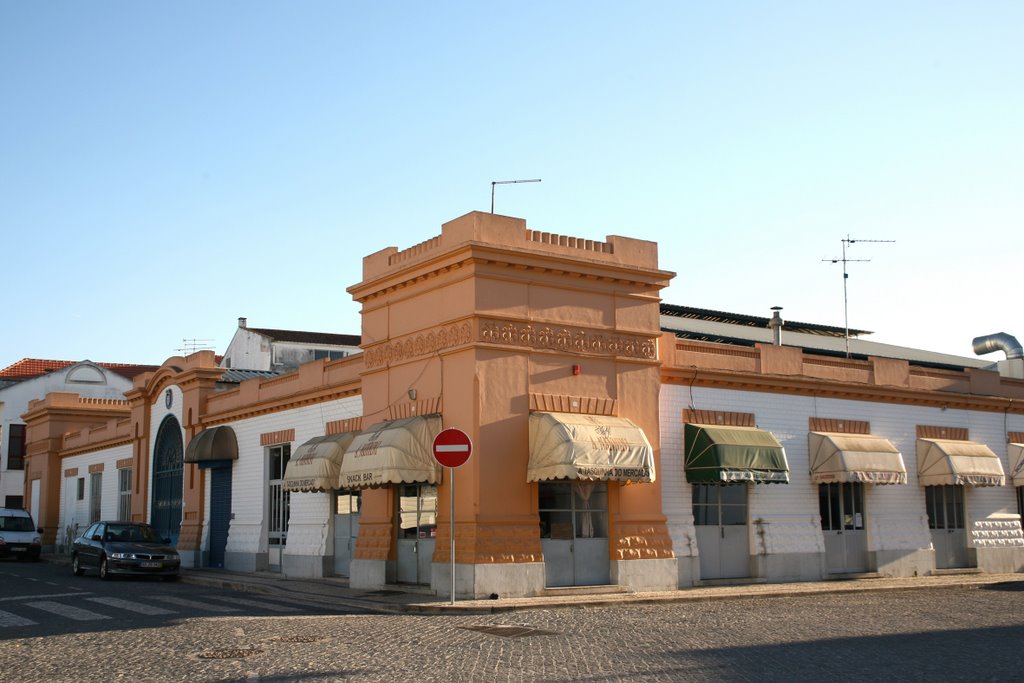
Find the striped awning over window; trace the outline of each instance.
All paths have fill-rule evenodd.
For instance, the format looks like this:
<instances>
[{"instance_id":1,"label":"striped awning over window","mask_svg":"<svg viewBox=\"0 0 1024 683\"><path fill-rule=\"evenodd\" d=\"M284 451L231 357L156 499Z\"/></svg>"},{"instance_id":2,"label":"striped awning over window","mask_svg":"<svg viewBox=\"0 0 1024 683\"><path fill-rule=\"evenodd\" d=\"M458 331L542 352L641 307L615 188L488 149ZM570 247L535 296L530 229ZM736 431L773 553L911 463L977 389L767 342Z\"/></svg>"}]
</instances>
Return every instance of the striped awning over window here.
<instances>
[{"instance_id":1,"label":"striped awning over window","mask_svg":"<svg viewBox=\"0 0 1024 683\"><path fill-rule=\"evenodd\" d=\"M957 485L976 486L1001 486L1006 482L1000 458L985 444L963 440L918 438L917 443L917 458L919 483L923 486Z\"/></svg>"},{"instance_id":2,"label":"striped awning over window","mask_svg":"<svg viewBox=\"0 0 1024 683\"><path fill-rule=\"evenodd\" d=\"M337 434L312 438L298 447L289 460L283 482L284 489L288 491L329 491L343 488L340 483L340 475L344 454L358 432L344 432Z\"/></svg>"},{"instance_id":3,"label":"striped awning over window","mask_svg":"<svg viewBox=\"0 0 1024 683\"><path fill-rule=\"evenodd\" d=\"M441 431L442 425L441 415L433 414L406 418L378 423L358 433L349 445L345 453L340 472L340 489L359 489L405 483L440 483L442 466L434 459L432 447L434 437Z\"/></svg>"},{"instance_id":4,"label":"striped awning over window","mask_svg":"<svg viewBox=\"0 0 1024 683\"><path fill-rule=\"evenodd\" d=\"M688 483L730 483L750 481L756 483L789 483L789 470L784 449L771 432L752 427L726 426L686 423L684 429L684 467Z\"/></svg>"},{"instance_id":5,"label":"striped awning over window","mask_svg":"<svg viewBox=\"0 0 1024 683\"><path fill-rule=\"evenodd\" d=\"M900 451L888 439L868 434L856 434L821 432L809 432L809 457L811 478L814 483L831 483L854 482L877 484L905 484L907 480L906 470Z\"/></svg>"},{"instance_id":6,"label":"striped awning over window","mask_svg":"<svg viewBox=\"0 0 1024 683\"><path fill-rule=\"evenodd\" d=\"M532 412L529 418L530 455L526 482L562 479L579 480L612 480L626 482L651 482L655 480L653 450L642 429L626 418L612 416L547 412Z\"/></svg>"}]
</instances>

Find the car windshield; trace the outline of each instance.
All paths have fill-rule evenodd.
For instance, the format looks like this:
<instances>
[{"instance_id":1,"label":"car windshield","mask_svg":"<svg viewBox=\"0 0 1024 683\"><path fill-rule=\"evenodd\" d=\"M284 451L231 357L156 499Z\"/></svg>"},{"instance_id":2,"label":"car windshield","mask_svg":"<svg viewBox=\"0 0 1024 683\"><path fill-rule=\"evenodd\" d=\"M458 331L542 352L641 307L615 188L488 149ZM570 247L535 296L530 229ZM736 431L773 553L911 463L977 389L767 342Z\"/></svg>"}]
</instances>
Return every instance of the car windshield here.
<instances>
[{"instance_id":1,"label":"car windshield","mask_svg":"<svg viewBox=\"0 0 1024 683\"><path fill-rule=\"evenodd\" d=\"M32 520L28 517L6 517L0 517L0 531L23 532L30 532L34 531Z\"/></svg>"},{"instance_id":2,"label":"car windshield","mask_svg":"<svg viewBox=\"0 0 1024 683\"><path fill-rule=\"evenodd\" d=\"M104 536L104 540L119 542L128 542L159 543L163 541L157 533L155 529L147 525L108 524Z\"/></svg>"}]
</instances>

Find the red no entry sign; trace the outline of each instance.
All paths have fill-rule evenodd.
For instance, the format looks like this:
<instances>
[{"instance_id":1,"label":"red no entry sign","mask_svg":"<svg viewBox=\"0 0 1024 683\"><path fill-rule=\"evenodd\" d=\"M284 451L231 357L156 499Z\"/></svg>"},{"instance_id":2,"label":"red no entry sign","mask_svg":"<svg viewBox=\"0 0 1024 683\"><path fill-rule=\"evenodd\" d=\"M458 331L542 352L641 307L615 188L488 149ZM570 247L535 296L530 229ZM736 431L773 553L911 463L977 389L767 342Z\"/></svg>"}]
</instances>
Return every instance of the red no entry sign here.
<instances>
[{"instance_id":1,"label":"red no entry sign","mask_svg":"<svg viewBox=\"0 0 1024 683\"><path fill-rule=\"evenodd\" d=\"M472 452L472 442L469 436L461 430L456 428L448 428L441 431L433 440L433 453L437 462L443 466L455 468L460 466L467 462Z\"/></svg>"}]
</instances>

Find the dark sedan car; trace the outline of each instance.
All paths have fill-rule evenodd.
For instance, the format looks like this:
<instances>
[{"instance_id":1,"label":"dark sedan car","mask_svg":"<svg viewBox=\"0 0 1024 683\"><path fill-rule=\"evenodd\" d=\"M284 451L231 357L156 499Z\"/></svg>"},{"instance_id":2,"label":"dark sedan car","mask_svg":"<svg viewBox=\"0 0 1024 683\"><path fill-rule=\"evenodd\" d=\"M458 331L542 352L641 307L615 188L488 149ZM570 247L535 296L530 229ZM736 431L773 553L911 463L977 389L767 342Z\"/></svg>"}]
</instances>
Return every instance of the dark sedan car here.
<instances>
[{"instance_id":1,"label":"dark sedan car","mask_svg":"<svg viewBox=\"0 0 1024 683\"><path fill-rule=\"evenodd\" d=\"M82 576L87 568L98 568L100 579L109 579L116 575L141 575L160 576L171 579L177 578L180 566L179 555L166 538L161 538L155 529L147 524L131 522L101 521L93 524L74 542L72 550L72 569L75 575Z\"/></svg>"}]
</instances>

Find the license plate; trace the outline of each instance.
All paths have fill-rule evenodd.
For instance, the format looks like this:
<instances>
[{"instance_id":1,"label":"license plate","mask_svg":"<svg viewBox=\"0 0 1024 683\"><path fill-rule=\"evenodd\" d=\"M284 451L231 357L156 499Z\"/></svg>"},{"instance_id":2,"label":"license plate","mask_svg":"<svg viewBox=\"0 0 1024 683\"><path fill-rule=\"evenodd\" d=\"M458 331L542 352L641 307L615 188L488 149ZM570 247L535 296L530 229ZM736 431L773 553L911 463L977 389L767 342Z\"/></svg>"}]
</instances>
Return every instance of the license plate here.
<instances>
[{"instance_id":1,"label":"license plate","mask_svg":"<svg viewBox=\"0 0 1024 683\"><path fill-rule=\"evenodd\" d=\"M141 562L140 565L141 568L159 568L163 565L159 562Z\"/></svg>"},{"instance_id":2,"label":"license plate","mask_svg":"<svg viewBox=\"0 0 1024 683\"><path fill-rule=\"evenodd\" d=\"M11 550L13 552L25 552L27 549L23 547L12 547Z\"/></svg>"}]
</instances>

